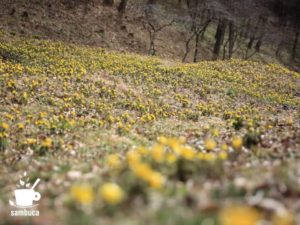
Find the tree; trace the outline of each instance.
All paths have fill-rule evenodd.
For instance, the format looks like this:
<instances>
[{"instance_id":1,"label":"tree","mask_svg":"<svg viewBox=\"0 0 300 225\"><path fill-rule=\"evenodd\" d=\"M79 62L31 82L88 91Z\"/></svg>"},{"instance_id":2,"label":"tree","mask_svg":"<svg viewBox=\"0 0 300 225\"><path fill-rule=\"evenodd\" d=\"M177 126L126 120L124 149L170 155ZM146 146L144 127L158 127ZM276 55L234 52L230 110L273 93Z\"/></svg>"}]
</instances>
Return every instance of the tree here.
<instances>
[{"instance_id":1,"label":"tree","mask_svg":"<svg viewBox=\"0 0 300 225\"><path fill-rule=\"evenodd\" d=\"M211 21L209 18L201 24L198 24L198 25L192 28L192 31L190 35L186 41L185 42L185 52L182 61L185 62L188 55L190 51L190 45L191 41L195 38L195 48L194 53L193 62L197 62L199 51L199 47L200 37L205 31Z\"/></svg>"},{"instance_id":2,"label":"tree","mask_svg":"<svg viewBox=\"0 0 300 225\"><path fill-rule=\"evenodd\" d=\"M118 7L118 11L121 13L124 13L125 12L128 0L121 0L121 1Z\"/></svg>"},{"instance_id":3,"label":"tree","mask_svg":"<svg viewBox=\"0 0 300 225\"><path fill-rule=\"evenodd\" d=\"M147 7L146 7L144 11L145 19L143 22L143 27L148 31L149 37L149 45L148 54L152 55L156 55L157 50L156 47L156 43L155 43L157 36L158 33L162 31L167 27L172 25L174 23L174 19L170 20L169 21L162 24L161 21L161 19L157 20L155 17L156 12L153 11L158 9L151 5Z\"/></svg>"},{"instance_id":4,"label":"tree","mask_svg":"<svg viewBox=\"0 0 300 225\"><path fill-rule=\"evenodd\" d=\"M156 2L156 0L148 0L147 4L155 4Z\"/></svg>"},{"instance_id":5,"label":"tree","mask_svg":"<svg viewBox=\"0 0 300 225\"><path fill-rule=\"evenodd\" d=\"M234 52L234 49L235 43L238 37L238 32L237 32L235 24L233 20L230 20L228 24L228 37L224 45L223 50L223 60L227 58L230 59L231 59ZM228 45L228 56L226 55L227 51L226 52L227 47Z\"/></svg>"},{"instance_id":6,"label":"tree","mask_svg":"<svg viewBox=\"0 0 300 225\"><path fill-rule=\"evenodd\" d=\"M219 21L216 32L215 37L215 43L213 51L213 58L214 60L218 59L221 47L223 43L226 30L227 24L227 19L219 19Z\"/></svg>"},{"instance_id":7,"label":"tree","mask_svg":"<svg viewBox=\"0 0 300 225\"><path fill-rule=\"evenodd\" d=\"M292 49L291 60L294 61L296 57L297 47L298 46L299 34L300 26L298 25L297 24L295 31L296 29L294 41Z\"/></svg>"},{"instance_id":8,"label":"tree","mask_svg":"<svg viewBox=\"0 0 300 225\"><path fill-rule=\"evenodd\" d=\"M234 22L232 19L229 23L229 28L228 41L229 45L228 56L229 59L232 57L234 48L235 42L237 38L237 34Z\"/></svg>"},{"instance_id":9,"label":"tree","mask_svg":"<svg viewBox=\"0 0 300 225\"><path fill-rule=\"evenodd\" d=\"M114 4L114 0L103 0L104 5L111 6L115 5Z\"/></svg>"},{"instance_id":10,"label":"tree","mask_svg":"<svg viewBox=\"0 0 300 225\"><path fill-rule=\"evenodd\" d=\"M189 25L188 26L190 27L187 37L185 41L185 52L183 56L182 61L185 62L187 57L191 50L190 43L194 40L195 44L194 45L194 51L193 62L197 62L200 48L200 42L203 38L205 32L207 28L212 21L213 12L209 8L206 1L204 0L192 0L194 1L188 0L190 1L187 1L188 12L188 16L184 21L184 23Z\"/></svg>"},{"instance_id":11,"label":"tree","mask_svg":"<svg viewBox=\"0 0 300 225\"><path fill-rule=\"evenodd\" d=\"M294 61L296 57L298 41L299 37L300 21L300 13L299 15L300 7L300 0L291 0L287 1L279 0L274 0L272 1L271 2L271 7L270 7L274 13L279 19L279 24L281 29L284 30L284 36L280 42L279 43L276 52L276 56L280 57L280 53L283 48L287 49L290 53L290 57L291 61Z\"/></svg>"}]
</instances>

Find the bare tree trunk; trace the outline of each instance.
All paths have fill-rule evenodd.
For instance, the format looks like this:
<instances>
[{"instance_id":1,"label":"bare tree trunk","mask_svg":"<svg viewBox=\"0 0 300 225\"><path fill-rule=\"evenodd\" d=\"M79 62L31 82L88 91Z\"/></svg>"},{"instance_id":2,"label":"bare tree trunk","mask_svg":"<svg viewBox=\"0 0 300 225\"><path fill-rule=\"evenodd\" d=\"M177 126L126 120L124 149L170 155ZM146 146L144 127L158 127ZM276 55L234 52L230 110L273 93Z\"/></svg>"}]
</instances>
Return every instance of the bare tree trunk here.
<instances>
[{"instance_id":1,"label":"bare tree trunk","mask_svg":"<svg viewBox=\"0 0 300 225\"><path fill-rule=\"evenodd\" d=\"M195 43L195 49L193 62L197 62L198 57L199 45L200 37L200 33L198 33L196 34Z\"/></svg>"},{"instance_id":2,"label":"bare tree trunk","mask_svg":"<svg viewBox=\"0 0 300 225\"><path fill-rule=\"evenodd\" d=\"M280 41L279 41L277 46L276 49L275 54L277 58L280 58L281 51L284 46L285 42L284 41L284 37L282 37L285 35L280 36ZM286 17L282 17L279 21L279 26L278 28L280 32L280 34L285 34L286 30Z\"/></svg>"},{"instance_id":3,"label":"bare tree trunk","mask_svg":"<svg viewBox=\"0 0 300 225\"><path fill-rule=\"evenodd\" d=\"M260 52L261 44L262 46L262 41L263 37L261 36L258 40L255 46L255 51Z\"/></svg>"},{"instance_id":4,"label":"bare tree trunk","mask_svg":"<svg viewBox=\"0 0 300 225\"><path fill-rule=\"evenodd\" d=\"M200 29L198 28L196 32L195 45L194 59L193 62L197 62L198 59L199 49L200 46L199 45L200 41L203 39L203 35L205 32L211 21L209 18L204 24L204 26Z\"/></svg>"},{"instance_id":5,"label":"bare tree trunk","mask_svg":"<svg viewBox=\"0 0 300 225\"><path fill-rule=\"evenodd\" d=\"M242 19L240 31L239 29L239 36L240 38L244 38L245 35L245 31L247 27L248 21L247 19Z\"/></svg>"},{"instance_id":6,"label":"bare tree trunk","mask_svg":"<svg viewBox=\"0 0 300 225\"><path fill-rule=\"evenodd\" d=\"M156 0L148 0L147 4L155 4L156 2Z\"/></svg>"},{"instance_id":7,"label":"bare tree trunk","mask_svg":"<svg viewBox=\"0 0 300 225\"><path fill-rule=\"evenodd\" d=\"M292 50L291 60L294 61L296 57L297 49L298 42L299 38L299 34L300 26L297 26L296 30L295 37Z\"/></svg>"},{"instance_id":8,"label":"bare tree trunk","mask_svg":"<svg viewBox=\"0 0 300 225\"><path fill-rule=\"evenodd\" d=\"M191 4L190 0L186 0L187 8L189 9L191 5Z\"/></svg>"},{"instance_id":9,"label":"bare tree trunk","mask_svg":"<svg viewBox=\"0 0 300 225\"><path fill-rule=\"evenodd\" d=\"M254 41L255 41L255 37L256 36L252 35L249 40L247 47L248 49L252 49Z\"/></svg>"},{"instance_id":10,"label":"bare tree trunk","mask_svg":"<svg viewBox=\"0 0 300 225\"><path fill-rule=\"evenodd\" d=\"M242 37L247 38L249 37L249 33L251 25L250 19L248 19L246 23L246 27L244 29L244 33L243 31Z\"/></svg>"},{"instance_id":11,"label":"bare tree trunk","mask_svg":"<svg viewBox=\"0 0 300 225\"><path fill-rule=\"evenodd\" d=\"M262 23L260 31L260 34L257 42L255 46L255 51L260 52L260 50L263 40L263 38L265 34L265 29L267 18L263 17L264 18L261 18Z\"/></svg>"},{"instance_id":12,"label":"bare tree trunk","mask_svg":"<svg viewBox=\"0 0 300 225\"><path fill-rule=\"evenodd\" d=\"M114 4L114 0L103 0L103 3L108 6L113 6Z\"/></svg>"},{"instance_id":13,"label":"bare tree trunk","mask_svg":"<svg viewBox=\"0 0 300 225\"><path fill-rule=\"evenodd\" d=\"M223 58L221 59L225 60L226 58L226 50L229 40L226 40L225 44L223 46Z\"/></svg>"},{"instance_id":14,"label":"bare tree trunk","mask_svg":"<svg viewBox=\"0 0 300 225\"><path fill-rule=\"evenodd\" d=\"M275 55L277 56L275 57L279 57L281 52L281 48L282 49L284 45L284 41L282 40L281 40L278 45L276 51Z\"/></svg>"},{"instance_id":15,"label":"bare tree trunk","mask_svg":"<svg viewBox=\"0 0 300 225\"><path fill-rule=\"evenodd\" d=\"M263 17L260 17L257 21L257 23L254 29L251 34L251 36L249 40L245 56L245 59L247 59L255 54L260 51L260 48L262 44L262 40L265 34L264 35L265 29L265 27L267 19ZM255 52L249 56L248 55L249 52L253 47L255 40L256 39L258 39L256 43L254 48L255 50ZM258 33L258 32L260 33L259 37L257 37L254 35Z\"/></svg>"},{"instance_id":16,"label":"bare tree trunk","mask_svg":"<svg viewBox=\"0 0 300 225\"><path fill-rule=\"evenodd\" d=\"M224 39L225 31L226 31L226 27L227 23L225 19L223 19L219 21L215 37L216 41L214 46L213 53L214 54L213 59L218 59L221 47L223 43Z\"/></svg>"},{"instance_id":17,"label":"bare tree trunk","mask_svg":"<svg viewBox=\"0 0 300 225\"><path fill-rule=\"evenodd\" d=\"M252 48L253 44L255 40L255 36L253 35L252 35L249 40L246 51L245 55L245 59L249 58L248 57L248 53Z\"/></svg>"},{"instance_id":18,"label":"bare tree trunk","mask_svg":"<svg viewBox=\"0 0 300 225\"><path fill-rule=\"evenodd\" d=\"M207 29L207 28L209 25L209 23L207 23L207 24L203 29L201 36L201 40L203 40L205 35L205 33Z\"/></svg>"},{"instance_id":19,"label":"bare tree trunk","mask_svg":"<svg viewBox=\"0 0 300 225\"><path fill-rule=\"evenodd\" d=\"M228 40L229 44L228 55L229 59L232 58L233 52L235 41L235 28L234 21L230 21L229 24L229 29Z\"/></svg>"},{"instance_id":20,"label":"bare tree trunk","mask_svg":"<svg viewBox=\"0 0 300 225\"><path fill-rule=\"evenodd\" d=\"M178 0L178 7L180 7L181 9L182 4L182 0Z\"/></svg>"},{"instance_id":21,"label":"bare tree trunk","mask_svg":"<svg viewBox=\"0 0 300 225\"><path fill-rule=\"evenodd\" d=\"M186 50L182 60L182 62L185 62L188 55L190 51L190 43L193 38L195 35L195 33L193 33L188 39L185 43Z\"/></svg>"},{"instance_id":22,"label":"bare tree trunk","mask_svg":"<svg viewBox=\"0 0 300 225\"><path fill-rule=\"evenodd\" d=\"M155 44L154 40L155 42L155 37L156 37L155 33L149 34L150 36L150 44L148 54L151 55L156 55L156 49Z\"/></svg>"},{"instance_id":23,"label":"bare tree trunk","mask_svg":"<svg viewBox=\"0 0 300 225\"><path fill-rule=\"evenodd\" d=\"M157 54L156 53L156 48L155 41L158 33L165 29L166 27L170 26L174 23L174 19L167 23L161 25L157 24L154 23L156 22L153 22L151 14L152 13L151 9L150 11L146 9L144 12L145 14L145 19L146 19L143 23L144 28L148 31L149 35L149 40L150 42L149 47L148 54L153 55Z\"/></svg>"},{"instance_id":24,"label":"bare tree trunk","mask_svg":"<svg viewBox=\"0 0 300 225\"><path fill-rule=\"evenodd\" d=\"M121 0L121 1L118 7L118 11L121 13L124 13L125 12L128 0Z\"/></svg>"}]
</instances>

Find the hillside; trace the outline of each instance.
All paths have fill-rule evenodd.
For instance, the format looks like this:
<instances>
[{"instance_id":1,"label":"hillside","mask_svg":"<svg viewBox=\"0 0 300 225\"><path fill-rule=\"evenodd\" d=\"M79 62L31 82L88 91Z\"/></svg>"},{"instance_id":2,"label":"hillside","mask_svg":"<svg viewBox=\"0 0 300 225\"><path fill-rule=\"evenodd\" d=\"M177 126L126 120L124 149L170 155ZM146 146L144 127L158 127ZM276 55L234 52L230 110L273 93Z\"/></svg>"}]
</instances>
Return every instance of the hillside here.
<instances>
[{"instance_id":1,"label":"hillside","mask_svg":"<svg viewBox=\"0 0 300 225\"><path fill-rule=\"evenodd\" d=\"M149 54L150 37L146 19L144 13L146 1L130 1L124 14L120 15L116 9L119 2L118 0L113 7L104 6L99 0L80 0L64 1L48 0L40 1L32 0L26 1L4 0L0 7L0 28L11 35L19 35L31 38L70 42L76 44L81 44L124 52L141 54L145 55ZM155 46L157 56L175 61L182 61L186 49L186 42L191 35L190 24L186 7L176 8L173 0L158 1L158 5L154 8L155 13L153 25L157 29L167 23L173 18L177 22L156 33ZM270 16L270 23L266 25L267 29L261 49L258 53L252 49L247 50L249 36L236 38L233 59L240 59L248 58L260 62L282 64L295 71L299 71L299 54L296 54L295 60L291 62L289 56L294 35L293 30L276 25L274 29L270 27L279 19ZM212 60L218 19L216 17L209 25L199 41L197 61ZM250 12L253 27L247 27L247 24L237 24L235 29L242 33L248 29L248 35L257 28L256 19L270 14L269 10L251 12L251 8L246 8L241 12L245 15ZM186 59L187 63L193 61L195 44L192 38L189 47L190 51ZM224 45L220 51L220 60L223 56L228 33L224 38ZM260 35L261 30L256 30L256 35ZM243 21L248 18L245 16L239 20ZM215 14L222 14L217 11Z\"/></svg>"},{"instance_id":2,"label":"hillside","mask_svg":"<svg viewBox=\"0 0 300 225\"><path fill-rule=\"evenodd\" d=\"M249 225L253 225L259 220L273 221L273 225L286 225L299 224L300 210L298 200L300 193L299 179L300 119L300 75L276 64L266 64L250 61L233 60L184 64L171 62L158 58L111 51L101 48L77 45L63 42L13 36L2 31L0 35L0 113L0 208L1 224L25 224L24 217L10 217L8 203L22 170L30 174L30 182L40 178L39 190L43 197L39 203L40 217L26 218L26 224L123 224L139 224L143 221L148 224L201 224L240 225L242 220L247 220Z\"/></svg>"}]
</instances>

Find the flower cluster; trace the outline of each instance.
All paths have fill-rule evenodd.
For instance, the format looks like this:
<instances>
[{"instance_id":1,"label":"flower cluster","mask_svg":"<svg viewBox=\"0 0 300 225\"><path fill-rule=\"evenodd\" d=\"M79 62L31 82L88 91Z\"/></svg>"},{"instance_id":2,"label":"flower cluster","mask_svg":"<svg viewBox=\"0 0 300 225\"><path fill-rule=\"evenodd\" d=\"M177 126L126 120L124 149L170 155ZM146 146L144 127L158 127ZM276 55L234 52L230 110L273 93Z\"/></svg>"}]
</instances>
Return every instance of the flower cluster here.
<instances>
[{"instance_id":1,"label":"flower cluster","mask_svg":"<svg viewBox=\"0 0 300 225\"><path fill-rule=\"evenodd\" d=\"M250 207L246 198L261 192L271 196L299 195L295 187L299 179L288 170L295 164L298 156L300 118L299 83L300 75L278 65L236 60L190 64L175 63L171 65L153 57L144 57L133 54L112 52L99 48L73 45L68 43L15 37L11 37L6 41L0 41L0 144L1 171L16 172L15 164L25 155L26 161L34 161L31 166L47 178L48 193L66 193L64 189L71 186L67 199L71 199L71 206L89 213L111 215L117 207L140 208L139 214L148 215L165 207L177 214L172 205L181 205L179 216L202 211L220 211L218 218L220 225L246 224L253 225L265 219L277 225L293 225L293 213L263 215L262 209L267 204ZM250 174L260 172L264 183L252 182ZM245 205L224 207L223 203L231 202L238 198ZM73 185L67 180L82 176L83 182ZM264 189L273 185L285 188L274 188L270 194ZM208 220L200 218L204 224L212 224L215 219ZM66 176L68 170L76 170L75 175ZM244 180L234 180L243 176L249 178L249 184ZM150 205L153 198L159 199L157 204ZM3 183L10 183L7 177L3 176ZM61 205L62 197L53 204ZM174 222L165 221L161 224L173 224ZM2 52L6 55L5 59L1 57ZM287 176L284 171L289 171ZM285 177L279 182L280 177Z\"/></svg>"}]
</instances>

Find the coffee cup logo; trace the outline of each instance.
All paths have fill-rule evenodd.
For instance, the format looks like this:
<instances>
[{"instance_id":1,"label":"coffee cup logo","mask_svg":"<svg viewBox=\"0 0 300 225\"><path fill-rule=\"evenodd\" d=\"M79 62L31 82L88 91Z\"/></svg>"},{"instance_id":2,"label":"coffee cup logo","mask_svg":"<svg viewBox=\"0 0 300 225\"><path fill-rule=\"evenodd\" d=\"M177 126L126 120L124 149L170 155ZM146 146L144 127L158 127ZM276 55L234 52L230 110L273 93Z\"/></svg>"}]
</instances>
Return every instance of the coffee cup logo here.
<instances>
[{"instance_id":1,"label":"coffee cup logo","mask_svg":"<svg viewBox=\"0 0 300 225\"><path fill-rule=\"evenodd\" d=\"M21 176L18 187L20 187L14 191L15 198L15 202L11 200L9 201L10 205L21 208L27 208L36 206L35 203L36 202L40 200L41 196L39 192L37 192L34 190L40 181L39 177L31 187L30 188L29 178L25 178L27 177L27 173L25 171L24 174Z\"/></svg>"},{"instance_id":2,"label":"coffee cup logo","mask_svg":"<svg viewBox=\"0 0 300 225\"><path fill-rule=\"evenodd\" d=\"M40 193L33 191L35 190L27 189L18 189L13 193L15 193L16 203L19 206L31 206L33 205L33 201L37 201L40 200L41 196Z\"/></svg>"}]
</instances>

